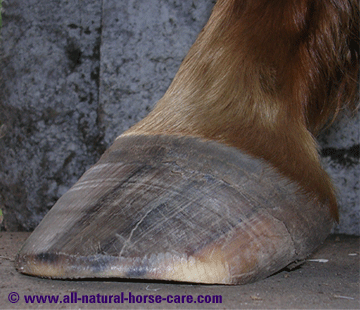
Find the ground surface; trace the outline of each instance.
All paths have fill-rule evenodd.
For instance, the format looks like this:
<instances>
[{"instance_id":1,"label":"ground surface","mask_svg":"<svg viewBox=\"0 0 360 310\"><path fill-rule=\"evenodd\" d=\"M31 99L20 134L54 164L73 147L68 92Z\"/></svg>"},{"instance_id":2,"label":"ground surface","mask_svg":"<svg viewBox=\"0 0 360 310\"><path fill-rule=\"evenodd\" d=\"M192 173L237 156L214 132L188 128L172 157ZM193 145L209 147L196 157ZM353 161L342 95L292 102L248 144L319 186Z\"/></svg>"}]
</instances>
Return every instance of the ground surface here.
<instances>
[{"instance_id":1,"label":"ground surface","mask_svg":"<svg viewBox=\"0 0 360 310\"><path fill-rule=\"evenodd\" d=\"M0 309L103 309L111 308L124 309L137 308L166 309L170 308L203 309L349 309L360 309L359 274L359 249L360 237L338 236L330 236L321 248L310 258L316 261L308 261L301 266L291 271L284 270L271 277L256 283L240 286L206 285L118 280L98 280L66 281L42 279L19 274L14 267L14 257L29 233L2 233L0 235ZM169 295L191 295L197 303L177 303L168 303L164 300L160 303L139 303L126 301L122 303L114 303L114 296L111 303L101 303L101 296L119 295L121 299L121 292L124 297L128 297L130 293L138 299L144 301L145 295L159 295L163 298ZM32 296L59 295L59 304L44 302L26 303L25 299L28 295ZM202 299L201 295L205 296L221 295L223 303L199 303ZM71 295L73 299L76 293L78 298L87 295L89 303L84 303L80 300L76 303L71 303ZM16 292L19 297L19 301L15 303L10 303L9 298L15 301L17 297ZM67 295L69 303L66 302Z\"/></svg>"}]
</instances>

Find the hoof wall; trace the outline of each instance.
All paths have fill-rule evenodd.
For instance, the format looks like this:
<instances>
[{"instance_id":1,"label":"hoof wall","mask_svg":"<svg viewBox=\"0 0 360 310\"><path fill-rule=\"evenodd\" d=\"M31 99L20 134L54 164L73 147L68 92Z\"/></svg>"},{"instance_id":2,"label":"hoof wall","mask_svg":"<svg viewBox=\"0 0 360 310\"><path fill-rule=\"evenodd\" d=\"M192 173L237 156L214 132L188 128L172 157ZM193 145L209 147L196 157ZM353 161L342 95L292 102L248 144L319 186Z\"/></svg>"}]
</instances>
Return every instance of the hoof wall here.
<instances>
[{"instance_id":1,"label":"hoof wall","mask_svg":"<svg viewBox=\"0 0 360 310\"><path fill-rule=\"evenodd\" d=\"M237 149L215 142L186 137L166 136L124 136L118 138L113 145L52 208L21 249L16 260L17 268L20 272L37 276L55 278L67 278L112 277L179 281L188 282L233 284L250 282L267 277L295 261L304 259L325 239L332 227L332 220L326 206L320 205L299 192L296 185L276 172L266 162L249 157Z\"/></svg>"}]
</instances>

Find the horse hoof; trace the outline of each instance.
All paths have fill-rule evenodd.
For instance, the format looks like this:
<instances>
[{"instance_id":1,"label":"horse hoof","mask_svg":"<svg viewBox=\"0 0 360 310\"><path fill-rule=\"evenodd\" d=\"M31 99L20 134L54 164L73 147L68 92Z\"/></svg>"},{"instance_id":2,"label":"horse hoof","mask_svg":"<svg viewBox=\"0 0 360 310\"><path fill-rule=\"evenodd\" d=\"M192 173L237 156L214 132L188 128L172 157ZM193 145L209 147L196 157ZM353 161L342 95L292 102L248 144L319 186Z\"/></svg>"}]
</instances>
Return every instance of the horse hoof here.
<instances>
[{"instance_id":1,"label":"horse hoof","mask_svg":"<svg viewBox=\"0 0 360 310\"><path fill-rule=\"evenodd\" d=\"M16 258L17 269L22 273L49 278L95 278L111 277L166 280L205 283L241 284L267 277L295 261L304 260L326 237L334 224L327 208L300 191L297 185L276 172L271 166L262 160L249 157L237 149L217 142L188 137L164 136L119 136L112 146L53 207L23 246Z\"/></svg>"}]
</instances>

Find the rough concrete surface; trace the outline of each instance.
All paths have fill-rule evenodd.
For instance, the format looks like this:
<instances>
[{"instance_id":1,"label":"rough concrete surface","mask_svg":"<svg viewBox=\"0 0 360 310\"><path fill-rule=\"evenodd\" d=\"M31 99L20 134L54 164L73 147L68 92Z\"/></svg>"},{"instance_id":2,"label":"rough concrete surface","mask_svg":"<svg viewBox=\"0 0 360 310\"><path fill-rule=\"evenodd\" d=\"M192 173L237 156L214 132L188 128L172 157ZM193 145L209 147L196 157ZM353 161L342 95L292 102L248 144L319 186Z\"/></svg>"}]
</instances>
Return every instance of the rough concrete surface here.
<instances>
[{"instance_id":1,"label":"rough concrete surface","mask_svg":"<svg viewBox=\"0 0 360 310\"><path fill-rule=\"evenodd\" d=\"M97 121L101 15L101 3L97 1L62 1L34 0L30 1L12 0L3 2L0 61L0 207L4 214L3 228L10 231L34 229L41 219L55 202L103 152L104 148L101 143L102 134Z\"/></svg>"},{"instance_id":2,"label":"rough concrete surface","mask_svg":"<svg viewBox=\"0 0 360 310\"><path fill-rule=\"evenodd\" d=\"M101 59L100 102L104 112L105 142L110 145L118 135L140 120L144 118L166 91L177 71L180 64L210 15L213 6L216 1L194 1L162 0L150 3L146 0L139 0L135 1L105 1L103 5Z\"/></svg>"},{"instance_id":3,"label":"rough concrete surface","mask_svg":"<svg viewBox=\"0 0 360 310\"><path fill-rule=\"evenodd\" d=\"M14 257L29 233L11 233L1 232L0 237L0 309L108 309L113 308L138 309L142 308L159 309L189 308L194 309L360 309L359 272L360 238L341 235L332 235L306 263L292 270L284 270L264 280L242 286L204 285L147 281L112 280L106 279L93 280L89 279L72 281L43 279L19 274L14 267ZM160 295L164 298L168 295L192 295L196 300L199 295L222 295L222 303L190 303L176 304L163 301L159 304L155 303L138 304L125 302L121 304L111 303L62 303L55 304L45 303L26 303L24 295L59 295L60 300L66 301L66 295L70 297L72 292L77 292L78 297L84 295L107 295L120 295L123 291L124 297L129 296L129 292L135 296L154 295ZM11 293L18 293L20 300L16 303L11 303L8 298ZM12 294L10 299L15 300L16 295Z\"/></svg>"},{"instance_id":4,"label":"rough concrete surface","mask_svg":"<svg viewBox=\"0 0 360 310\"><path fill-rule=\"evenodd\" d=\"M360 167L360 111L353 118L346 114L342 114L339 118L329 129L324 131L319 138L319 142L322 148L321 152L324 166L326 170L332 178L338 193L338 200L340 216L340 224L334 228L334 233L344 233L354 235L360 235Z\"/></svg>"}]
</instances>

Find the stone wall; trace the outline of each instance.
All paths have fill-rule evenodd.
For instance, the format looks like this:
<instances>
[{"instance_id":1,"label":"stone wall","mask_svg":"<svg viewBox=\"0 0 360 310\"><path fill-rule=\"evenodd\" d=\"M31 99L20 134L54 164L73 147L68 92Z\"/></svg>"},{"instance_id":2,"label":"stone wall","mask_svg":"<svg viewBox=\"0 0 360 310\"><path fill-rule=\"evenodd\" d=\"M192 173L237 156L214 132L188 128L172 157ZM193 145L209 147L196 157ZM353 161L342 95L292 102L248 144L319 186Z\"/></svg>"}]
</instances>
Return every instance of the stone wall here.
<instances>
[{"instance_id":1,"label":"stone wall","mask_svg":"<svg viewBox=\"0 0 360 310\"><path fill-rule=\"evenodd\" d=\"M3 3L3 27L1 31L0 68L0 208L5 216L0 228L10 231L32 230L56 201L100 156L116 137L146 115L165 92L185 55L209 16L215 1L205 0L161 0L157 1L139 0L104 0L100 1L82 0L59 1L49 0L8 0ZM359 235L359 114L354 118L344 115L334 126L323 133L320 138L324 163L339 190L341 221L335 232Z\"/></svg>"}]
</instances>

